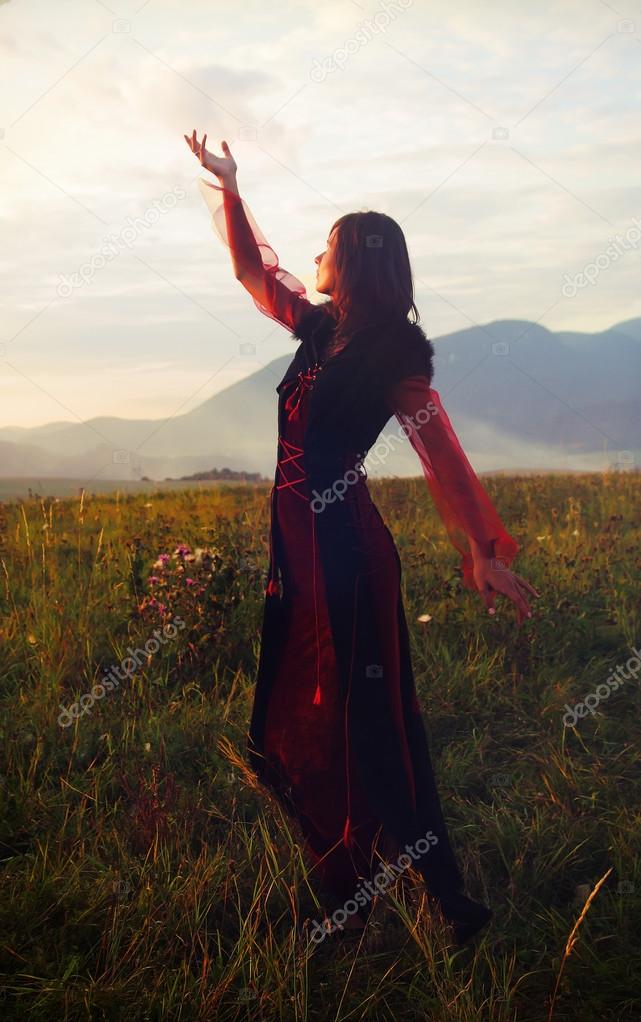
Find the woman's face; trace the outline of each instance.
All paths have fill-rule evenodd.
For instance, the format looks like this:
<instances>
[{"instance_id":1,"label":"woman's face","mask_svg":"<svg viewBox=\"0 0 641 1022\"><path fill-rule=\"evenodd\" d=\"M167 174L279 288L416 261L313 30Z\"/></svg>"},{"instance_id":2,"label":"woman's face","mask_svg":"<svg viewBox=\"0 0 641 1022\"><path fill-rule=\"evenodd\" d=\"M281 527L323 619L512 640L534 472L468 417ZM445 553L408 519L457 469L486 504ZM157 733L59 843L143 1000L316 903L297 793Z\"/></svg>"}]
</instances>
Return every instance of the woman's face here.
<instances>
[{"instance_id":1,"label":"woman's face","mask_svg":"<svg viewBox=\"0 0 641 1022\"><path fill-rule=\"evenodd\" d=\"M315 257L317 268L316 291L331 296L332 290L335 284L334 275L335 271L334 258L334 246L336 238L336 230L332 230L327 241L327 248L323 253Z\"/></svg>"}]
</instances>

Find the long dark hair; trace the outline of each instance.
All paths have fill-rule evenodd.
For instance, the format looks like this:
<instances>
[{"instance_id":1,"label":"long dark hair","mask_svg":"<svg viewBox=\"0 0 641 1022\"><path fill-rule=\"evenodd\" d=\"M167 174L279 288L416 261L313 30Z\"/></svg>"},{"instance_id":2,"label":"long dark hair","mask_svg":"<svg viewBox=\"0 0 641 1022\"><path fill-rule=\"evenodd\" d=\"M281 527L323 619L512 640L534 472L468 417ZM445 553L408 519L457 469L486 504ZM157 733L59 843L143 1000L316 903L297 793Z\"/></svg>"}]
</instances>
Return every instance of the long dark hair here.
<instances>
[{"instance_id":1,"label":"long dark hair","mask_svg":"<svg viewBox=\"0 0 641 1022\"><path fill-rule=\"evenodd\" d=\"M332 299L322 304L337 322L332 347L341 346L355 330L375 323L397 318L407 320L409 313L413 315L412 323L419 323L420 315L413 299L413 280L406 240L400 225L388 215L370 210L345 214L334 223L331 229L337 231L334 247L335 285Z\"/></svg>"}]
</instances>

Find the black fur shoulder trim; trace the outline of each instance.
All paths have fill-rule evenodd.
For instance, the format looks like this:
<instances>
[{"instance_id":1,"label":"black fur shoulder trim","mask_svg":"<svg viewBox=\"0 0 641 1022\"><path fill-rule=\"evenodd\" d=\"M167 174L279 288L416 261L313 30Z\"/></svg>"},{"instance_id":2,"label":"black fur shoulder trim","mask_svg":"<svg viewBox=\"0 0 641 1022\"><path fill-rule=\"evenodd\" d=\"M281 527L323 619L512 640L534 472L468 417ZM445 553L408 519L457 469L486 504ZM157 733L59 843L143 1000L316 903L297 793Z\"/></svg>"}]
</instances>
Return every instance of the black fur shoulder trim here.
<instances>
[{"instance_id":1,"label":"black fur shoulder trim","mask_svg":"<svg viewBox=\"0 0 641 1022\"><path fill-rule=\"evenodd\" d=\"M434 357L434 349L432 341L428 338L421 326L417 323L406 322L409 329L408 335L411 339L411 346L415 351L417 359L417 374L423 375L427 375L430 382L432 382L434 371L433 361Z\"/></svg>"},{"instance_id":2,"label":"black fur shoulder trim","mask_svg":"<svg viewBox=\"0 0 641 1022\"><path fill-rule=\"evenodd\" d=\"M308 339L310 335L324 320L328 314L324 307L327 303L316 304L312 303L312 307L304 313L296 329L290 332L292 337L301 341Z\"/></svg>"}]
</instances>

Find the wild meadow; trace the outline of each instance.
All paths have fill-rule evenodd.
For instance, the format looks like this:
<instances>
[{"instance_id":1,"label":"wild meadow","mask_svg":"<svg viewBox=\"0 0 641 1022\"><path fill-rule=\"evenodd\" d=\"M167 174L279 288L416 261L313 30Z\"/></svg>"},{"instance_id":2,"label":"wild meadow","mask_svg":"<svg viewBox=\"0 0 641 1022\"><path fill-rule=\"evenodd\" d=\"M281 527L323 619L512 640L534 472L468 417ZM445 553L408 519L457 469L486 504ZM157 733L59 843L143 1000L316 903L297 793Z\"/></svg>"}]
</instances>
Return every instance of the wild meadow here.
<instances>
[{"instance_id":1,"label":"wild meadow","mask_svg":"<svg viewBox=\"0 0 641 1022\"><path fill-rule=\"evenodd\" d=\"M1 830L0 1014L4 1022L82 1020L375 1020L617 1022L641 1019L641 694L641 516L641 475L613 471L603 474L494 477L484 482L505 523L522 547L513 567L539 590L532 619L518 627L514 606L500 596L491 618L478 595L460 586L458 563L422 479L369 480L370 491L398 545L417 687L424 711L443 808L471 896L493 907L493 920L472 944L459 948L430 915L418 875L410 869L377 899L365 933L353 940L335 933L314 944L304 920L322 920L317 893L294 826L246 765L245 742L252 702L268 554L269 486L233 485L213 489L57 499L45 496L0 504Z\"/></svg>"}]
</instances>

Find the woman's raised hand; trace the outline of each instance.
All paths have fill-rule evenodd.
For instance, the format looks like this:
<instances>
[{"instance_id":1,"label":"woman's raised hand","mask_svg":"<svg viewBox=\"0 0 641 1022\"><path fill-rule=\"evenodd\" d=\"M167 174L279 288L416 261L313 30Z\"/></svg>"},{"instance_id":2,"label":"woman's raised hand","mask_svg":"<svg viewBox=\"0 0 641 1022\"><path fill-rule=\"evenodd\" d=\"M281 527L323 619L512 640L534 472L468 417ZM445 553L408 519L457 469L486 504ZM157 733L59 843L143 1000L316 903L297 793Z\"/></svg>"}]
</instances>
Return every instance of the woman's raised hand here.
<instances>
[{"instance_id":1,"label":"woman's raised hand","mask_svg":"<svg viewBox=\"0 0 641 1022\"><path fill-rule=\"evenodd\" d=\"M205 132L201 144L197 140L196 132L194 128L192 136L184 135L186 141L191 150L199 158L201 165L221 179L234 175L237 170L237 165L225 140L221 144L224 156L220 157L208 151L205 146L207 136Z\"/></svg>"}]
</instances>

